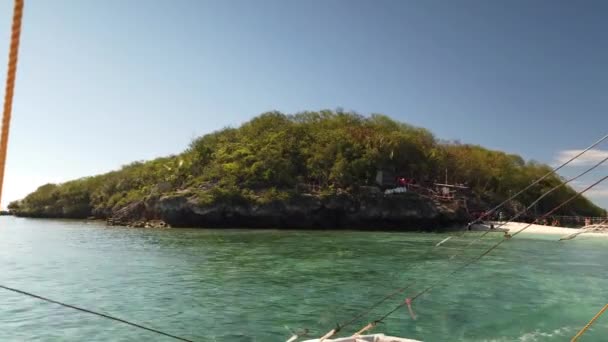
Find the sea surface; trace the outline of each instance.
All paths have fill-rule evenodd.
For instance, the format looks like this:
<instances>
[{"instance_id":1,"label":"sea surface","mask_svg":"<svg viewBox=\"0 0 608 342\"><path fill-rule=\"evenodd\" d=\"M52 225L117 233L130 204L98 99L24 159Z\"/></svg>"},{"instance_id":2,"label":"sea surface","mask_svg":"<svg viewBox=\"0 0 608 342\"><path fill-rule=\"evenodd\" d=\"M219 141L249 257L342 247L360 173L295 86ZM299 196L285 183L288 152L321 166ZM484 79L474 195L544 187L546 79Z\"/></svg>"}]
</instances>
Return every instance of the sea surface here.
<instances>
[{"instance_id":1,"label":"sea surface","mask_svg":"<svg viewBox=\"0 0 608 342\"><path fill-rule=\"evenodd\" d=\"M395 289L410 285L408 289L385 302L343 330L345 334L352 333L432 284L433 288L415 300L412 307L416 320L402 306L373 331L428 341L568 341L608 300L608 239L579 238L559 243L556 236L522 234L506 242L483 258L458 272L452 272L500 239L500 235L489 234L481 241L462 251L479 233L456 236L437 249L432 247L448 234L341 231L169 229L162 230L108 227L98 222L24 219L2 216L0 220L0 284L115 316L196 341L285 341L293 330L309 329L311 337L323 335L339 322L345 322ZM172 341L168 338L123 324L0 289L0 341ZM581 342L608 341L608 315L599 319Z\"/></svg>"}]
</instances>

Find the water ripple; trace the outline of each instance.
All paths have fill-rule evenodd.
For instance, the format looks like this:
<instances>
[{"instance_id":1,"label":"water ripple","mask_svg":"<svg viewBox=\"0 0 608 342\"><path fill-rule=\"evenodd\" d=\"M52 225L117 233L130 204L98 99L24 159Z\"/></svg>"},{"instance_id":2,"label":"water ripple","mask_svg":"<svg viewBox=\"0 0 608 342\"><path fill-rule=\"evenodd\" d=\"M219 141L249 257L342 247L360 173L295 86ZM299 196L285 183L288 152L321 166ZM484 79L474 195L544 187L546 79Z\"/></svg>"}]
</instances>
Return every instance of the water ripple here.
<instances>
[{"instance_id":1,"label":"water ripple","mask_svg":"<svg viewBox=\"0 0 608 342\"><path fill-rule=\"evenodd\" d=\"M497 237L491 237L475 245L461 257L449 262L448 258L469 243L470 237L454 238L442 248L429 248L446 236L436 234L254 230L160 230L115 228L73 221L30 220L2 217L0 235L0 283L114 315L201 341L282 341L289 334L286 326L295 329L306 327L320 335L394 289L414 280L418 283L404 297L424 288L495 242ZM564 341L597 311L608 295L608 280L604 265L608 257L608 241L582 240L564 244L548 239L517 237L419 299L413 305L419 320L413 322L406 311L398 311L381 327L384 332L430 341ZM11 293L0 295L0 341L130 341L139 340L166 341L151 333ZM608 323L599 322L586 336L586 341L601 341L608 333ZM360 327L404 299L396 298L378 307L371 315L356 322Z\"/></svg>"}]
</instances>

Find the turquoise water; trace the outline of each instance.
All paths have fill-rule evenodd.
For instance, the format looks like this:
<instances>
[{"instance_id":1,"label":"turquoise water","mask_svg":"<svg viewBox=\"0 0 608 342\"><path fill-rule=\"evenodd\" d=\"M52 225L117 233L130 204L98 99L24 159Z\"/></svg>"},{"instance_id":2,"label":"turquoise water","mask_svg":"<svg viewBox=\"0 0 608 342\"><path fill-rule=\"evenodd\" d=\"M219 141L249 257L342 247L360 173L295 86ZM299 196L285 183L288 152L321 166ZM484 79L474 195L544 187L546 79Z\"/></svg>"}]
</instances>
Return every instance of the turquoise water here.
<instances>
[{"instance_id":1,"label":"turquoise water","mask_svg":"<svg viewBox=\"0 0 608 342\"><path fill-rule=\"evenodd\" d=\"M284 341L289 335L287 328L308 328L317 335L322 334L387 293L415 279L417 283L409 296L454 269L463 259L448 261L448 256L458 252L474 235L452 239L439 249L428 249L448 235L425 233L393 233L251 230L159 230L106 227L102 224L70 221L34 220L1 217L0 222L0 283L114 315L198 341ZM375 330L426 341L566 341L608 301L608 240L577 239L560 243L552 236L536 236L521 234L498 248L489 255L418 299L414 304L417 320L413 321L405 309L400 310ZM172 341L167 338L97 317L0 290L0 341ZM604 341L608 339L608 319L606 315L580 341ZM403 300L404 296L390 300L373 314L345 331L352 332ZM499 239L491 236L474 246L468 255L472 256Z\"/></svg>"}]
</instances>

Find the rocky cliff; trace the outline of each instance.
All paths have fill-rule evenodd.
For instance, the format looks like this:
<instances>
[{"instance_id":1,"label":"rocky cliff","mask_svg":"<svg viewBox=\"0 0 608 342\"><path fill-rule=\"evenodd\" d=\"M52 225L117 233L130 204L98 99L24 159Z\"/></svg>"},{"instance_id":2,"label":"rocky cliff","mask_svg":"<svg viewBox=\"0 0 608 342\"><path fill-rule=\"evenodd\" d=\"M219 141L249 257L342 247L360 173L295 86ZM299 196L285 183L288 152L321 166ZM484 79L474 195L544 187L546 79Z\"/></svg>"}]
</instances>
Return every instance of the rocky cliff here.
<instances>
[{"instance_id":1,"label":"rocky cliff","mask_svg":"<svg viewBox=\"0 0 608 342\"><path fill-rule=\"evenodd\" d=\"M405 230L438 229L465 223L469 218L465 210L456 204L443 205L414 194L407 194L387 196L365 196L335 195L331 196L301 195L285 201L276 201L262 204L249 201L241 201L237 203L221 202L202 204L197 196L185 193L177 195L158 197L149 197L145 200L132 203L108 215L108 220L111 224L128 225L138 222L162 220L172 227L241 228L361 229L382 229Z\"/></svg>"}]
</instances>

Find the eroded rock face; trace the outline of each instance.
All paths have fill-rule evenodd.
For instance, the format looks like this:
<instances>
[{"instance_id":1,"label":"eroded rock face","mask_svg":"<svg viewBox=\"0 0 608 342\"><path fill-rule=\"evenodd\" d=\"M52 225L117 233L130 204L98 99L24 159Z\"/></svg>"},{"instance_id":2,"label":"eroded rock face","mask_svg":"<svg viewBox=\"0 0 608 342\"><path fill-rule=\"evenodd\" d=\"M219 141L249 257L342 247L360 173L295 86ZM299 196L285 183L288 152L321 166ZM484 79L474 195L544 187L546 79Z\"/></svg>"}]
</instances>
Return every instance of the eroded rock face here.
<instances>
[{"instance_id":1,"label":"eroded rock face","mask_svg":"<svg viewBox=\"0 0 608 342\"><path fill-rule=\"evenodd\" d=\"M156 227L167 226L180 227L231 228L275 228L330 229L357 229L434 230L466 223L469 218L465 209L456 204L443 204L415 194L402 194L386 196L382 194L370 193L355 196L344 193L325 197L308 194L303 194L285 201L262 203L252 200L228 201L206 204L202 203L196 195L190 192L183 192L170 196L150 195L143 200L134 202L119 208L89 209L82 218L90 217L106 219L109 225L141 227ZM53 212L39 214L37 217L71 217L60 211ZM25 214L21 216L35 216Z\"/></svg>"},{"instance_id":2,"label":"eroded rock face","mask_svg":"<svg viewBox=\"0 0 608 342\"><path fill-rule=\"evenodd\" d=\"M429 200L415 196L368 197L358 199L344 195L340 195L323 198L306 194L285 202L275 202L266 204L248 203L229 204L231 203L199 204L196 197L174 196L160 198L157 207L159 217L173 227L237 227L260 228L315 228L336 229L377 228L409 230L439 227L466 222L468 217L465 211L458 207L450 208L436 204Z\"/></svg>"},{"instance_id":3,"label":"eroded rock face","mask_svg":"<svg viewBox=\"0 0 608 342\"><path fill-rule=\"evenodd\" d=\"M139 219L143 217L145 212L145 205L143 201L137 201L126 206L114 212L111 217L114 221L123 223L128 223Z\"/></svg>"}]
</instances>

